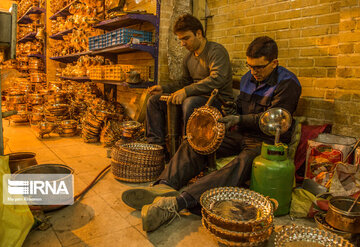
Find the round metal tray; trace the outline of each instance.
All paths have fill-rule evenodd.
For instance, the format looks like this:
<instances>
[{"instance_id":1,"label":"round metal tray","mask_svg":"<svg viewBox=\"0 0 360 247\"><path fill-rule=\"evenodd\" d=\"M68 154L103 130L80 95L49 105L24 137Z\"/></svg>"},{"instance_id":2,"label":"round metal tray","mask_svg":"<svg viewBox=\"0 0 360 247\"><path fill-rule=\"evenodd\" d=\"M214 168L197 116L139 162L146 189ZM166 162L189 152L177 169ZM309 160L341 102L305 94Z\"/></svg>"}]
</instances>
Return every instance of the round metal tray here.
<instances>
[{"instance_id":1,"label":"round metal tray","mask_svg":"<svg viewBox=\"0 0 360 247\"><path fill-rule=\"evenodd\" d=\"M203 193L200 199L200 203L203 208L204 217L206 217L210 223L227 230L239 232L247 232L258 231L272 224L273 218L273 207L272 203L269 199L257 192L242 188L234 187L220 187L211 189ZM223 217L212 212L211 207L216 201L232 200L241 202L245 202L257 208L258 212L258 215L256 219L249 220L245 221L237 220L231 220Z\"/></svg>"},{"instance_id":2,"label":"round metal tray","mask_svg":"<svg viewBox=\"0 0 360 247\"><path fill-rule=\"evenodd\" d=\"M275 237L275 247L289 246L288 244L292 242L293 243L299 242L305 246L307 245L303 242L315 243L320 244L327 247L355 247L350 242L342 237L328 231L318 229L310 227L301 226L293 225L286 225L275 231L276 232Z\"/></svg>"}]
</instances>

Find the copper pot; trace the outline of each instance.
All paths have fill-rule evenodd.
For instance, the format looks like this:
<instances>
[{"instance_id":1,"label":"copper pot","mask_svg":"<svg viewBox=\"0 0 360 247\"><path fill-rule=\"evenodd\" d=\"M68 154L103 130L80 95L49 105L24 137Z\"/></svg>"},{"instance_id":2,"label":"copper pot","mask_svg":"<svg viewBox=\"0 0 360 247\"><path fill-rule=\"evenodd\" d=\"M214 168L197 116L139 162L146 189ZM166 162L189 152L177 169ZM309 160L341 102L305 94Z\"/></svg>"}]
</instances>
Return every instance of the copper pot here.
<instances>
[{"instance_id":1,"label":"copper pot","mask_svg":"<svg viewBox=\"0 0 360 247\"><path fill-rule=\"evenodd\" d=\"M43 82L45 77L45 74L41 73L33 72L35 73L30 73L30 81L34 83L36 83Z\"/></svg>"},{"instance_id":2,"label":"copper pot","mask_svg":"<svg viewBox=\"0 0 360 247\"><path fill-rule=\"evenodd\" d=\"M358 201L350 212L347 211L353 203L355 199L351 197L339 196L331 198L329 204L329 209L326 214L325 219L327 223L331 226L335 228L346 232L355 233L360 233L360 204Z\"/></svg>"},{"instance_id":3,"label":"copper pot","mask_svg":"<svg viewBox=\"0 0 360 247\"><path fill-rule=\"evenodd\" d=\"M18 152L14 153L7 154L9 157L9 165L11 173L13 173L17 171L37 164L36 157L35 159L36 154L32 152Z\"/></svg>"}]
</instances>

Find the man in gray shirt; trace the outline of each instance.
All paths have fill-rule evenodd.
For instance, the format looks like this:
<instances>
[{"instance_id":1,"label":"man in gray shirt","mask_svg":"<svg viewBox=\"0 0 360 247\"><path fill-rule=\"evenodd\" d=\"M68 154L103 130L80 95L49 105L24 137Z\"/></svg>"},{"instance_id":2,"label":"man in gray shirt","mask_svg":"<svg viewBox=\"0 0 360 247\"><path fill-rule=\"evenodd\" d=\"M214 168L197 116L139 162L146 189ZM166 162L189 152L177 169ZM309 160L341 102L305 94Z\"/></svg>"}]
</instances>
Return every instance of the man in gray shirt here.
<instances>
[{"instance_id":1,"label":"man in gray shirt","mask_svg":"<svg viewBox=\"0 0 360 247\"><path fill-rule=\"evenodd\" d=\"M165 146L165 136L166 106L166 102L160 101L159 99L162 93L170 94L169 101L174 104L181 105L184 124L186 126L187 121L194 109L202 106L206 103L207 98L216 87L219 91L219 95L226 101L233 101L232 82L232 71L228 53L224 47L220 44L206 40L201 22L196 18L189 14L179 17L174 26L174 32L180 40L182 45L190 52L184 59L183 64L183 74L181 80L171 84L165 85L156 85L148 89L152 96L149 98L147 106L147 142ZM221 105L216 99L212 105L220 109Z\"/></svg>"}]
</instances>

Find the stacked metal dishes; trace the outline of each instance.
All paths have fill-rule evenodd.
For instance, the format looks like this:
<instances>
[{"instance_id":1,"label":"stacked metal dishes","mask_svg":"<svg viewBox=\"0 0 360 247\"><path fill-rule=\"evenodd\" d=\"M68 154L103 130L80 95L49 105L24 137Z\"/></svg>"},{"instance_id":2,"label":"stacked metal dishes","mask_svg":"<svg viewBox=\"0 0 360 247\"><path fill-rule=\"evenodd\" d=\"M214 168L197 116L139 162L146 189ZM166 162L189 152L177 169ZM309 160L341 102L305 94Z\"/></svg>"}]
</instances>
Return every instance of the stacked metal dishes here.
<instances>
[{"instance_id":1,"label":"stacked metal dishes","mask_svg":"<svg viewBox=\"0 0 360 247\"><path fill-rule=\"evenodd\" d=\"M355 247L350 242L342 237L335 234L331 232L314 228L302 226L292 225L286 225L277 230L276 229L275 240L275 246L278 247L287 246L285 247L298 246L314 246L318 247L322 246L331 247Z\"/></svg>"},{"instance_id":2,"label":"stacked metal dishes","mask_svg":"<svg viewBox=\"0 0 360 247\"><path fill-rule=\"evenodd\" d=\"M54 104L50 105L46 105L45 108L45 117L46 121L53 122L59 122L63 120L65 120L69 118L69 105L67 104Z\"/></svg>"},{"instance_id":3,"label":"stacked metal dishes","mask_svg":"<svg viewBox=\"0 0 360 247\"><path fill-rule=\"evenodd\" d=\"M86 113L82 122L82 136L84 141L90 143L94 142L98 142L101 130L101 128L103 124L103 120L102 118L98 118L98 116L94 115L93 111L88 110Z\"/></svg>"},{"instance_id":4,"label":"stacked metal dishes","mask_svg":"<svg viewBox=\"0 0 360 247\"><path fill-rule=\"evenodd\" d=\"M28 95L28 103L29 103L33 105L40 105L44 103L44 95L40 93L33 93Z\"/></svg>"},{"instance_id":5,"label":"stacked metal dishes","mask_svg":"<svg viewBox=\"0 0 360 247\"><path fill-rule=\"evenodd\" d=\"M122 123L117 120L110 120L108 121L107 121L104 128L102 129L100 137L100 142L106 147L112 147L115 143L117 141L122 138L122 130L121 125Z\"/></svg>"},{"instance_id":6,"label":"stacked metal dishes","mask_svg":"<svg viewBox=\"0 0 360 247\"><path fill-rule=\"evenodd\" d=\"M50 104L66 104L68 100L67 99L67 93L64 91L59 91L52 94L48 94L46 97L46 101Z\"/></svg>"},{"instance_id":7,"label":"stacked metal dishes","mask_svg":"<svg viewBox=\"0 0 360 247\"><path fill-rule=\"evenodd\" d=\"M77 124L78 124L76 120L65 120L61 121L58 127L58 131L59 135L65 137L69 137L73 136L77 134Z\"/></svg>"},{"instance_id":8,"label":"stacked metal dishes","mask_svg":"<svg viewBox=\"0 0 360 247\"><path fill-rule=\"evenodd\" d=\"M44 118L44 109L43 105L36 105L32 106L32 111L30 115L29 113L29 119L31 124L34 124L43 120Z\"/></svg>"},{"instance_id":9,"label":"stacked metal dishes","mask_svg":"<svg viewBox=\"0 0 360 247\"><path fill-rule=\"evenodd\" d=\"M133 141L131 142L137 141L141 139L141 130L142 126L141 123L140 123L136 121L124 121L126 122L122 122L120 126L121 126L122 130L122 138L127 141L129 142Z\"/></svg>"},{"instance_id":10,"label":"stacked metal dishes","mask_svg":"<svg viewBox=\"0 0 360 247\"><path fill-rule=\"evenodd\" d=\"M112 172L115 178L122 181L139 183L142 182L147 182L155 180L160 175L164 168L164 158L163 147L158 145L153 144L139 143L135 143L117 144L112 148L111 158L111 162Z\"/></svg>"},{"instance_id":11,"label":"stacked metal dishes","mask_svg":"<svg viewBox=\"0 0 360 247\"><path fill-rule=\"evenodd\" d=\"M278 204L273 199L269 199L258 193L250 190L236 187L220 187L211 189L203 193L200 199L200 203L202 206L202 222L204 226L215 238L219 242L228 246L257 246L261 245L268 240L273 230L273 214L274 208L271 200L276 205ZM240 208L225 206L219 205L235 205ZM238 212L236 215L232 212Z\"/></svg>"}]
</instances>

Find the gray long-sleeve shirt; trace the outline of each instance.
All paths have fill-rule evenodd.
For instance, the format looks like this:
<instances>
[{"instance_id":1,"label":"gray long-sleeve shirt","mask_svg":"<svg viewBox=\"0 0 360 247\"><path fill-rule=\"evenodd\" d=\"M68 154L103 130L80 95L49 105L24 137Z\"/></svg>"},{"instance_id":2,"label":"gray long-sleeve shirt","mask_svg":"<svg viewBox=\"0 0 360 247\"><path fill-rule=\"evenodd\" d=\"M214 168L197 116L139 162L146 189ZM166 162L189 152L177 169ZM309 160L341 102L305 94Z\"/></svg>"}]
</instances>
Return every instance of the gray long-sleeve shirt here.
<instances>
[{"instance_id":1,"label":"gray long-sleeve shirt","mask_svg":"<svg viewBox=\"0 0 360 247\"><path fill-rule=\"evenodd\" d=\"M171 93L185 87L186 96L210 95L213 89L217 88L219 90L219 94L227 101L233 100L232 81L232 71L228 53L222 45L214 42L207 41L204 49L199 56L195 56L194 52L190 52L183 60L183 75L180 81L170 84L161 86L165 93Z\"/></svg>"}]
</instances>

